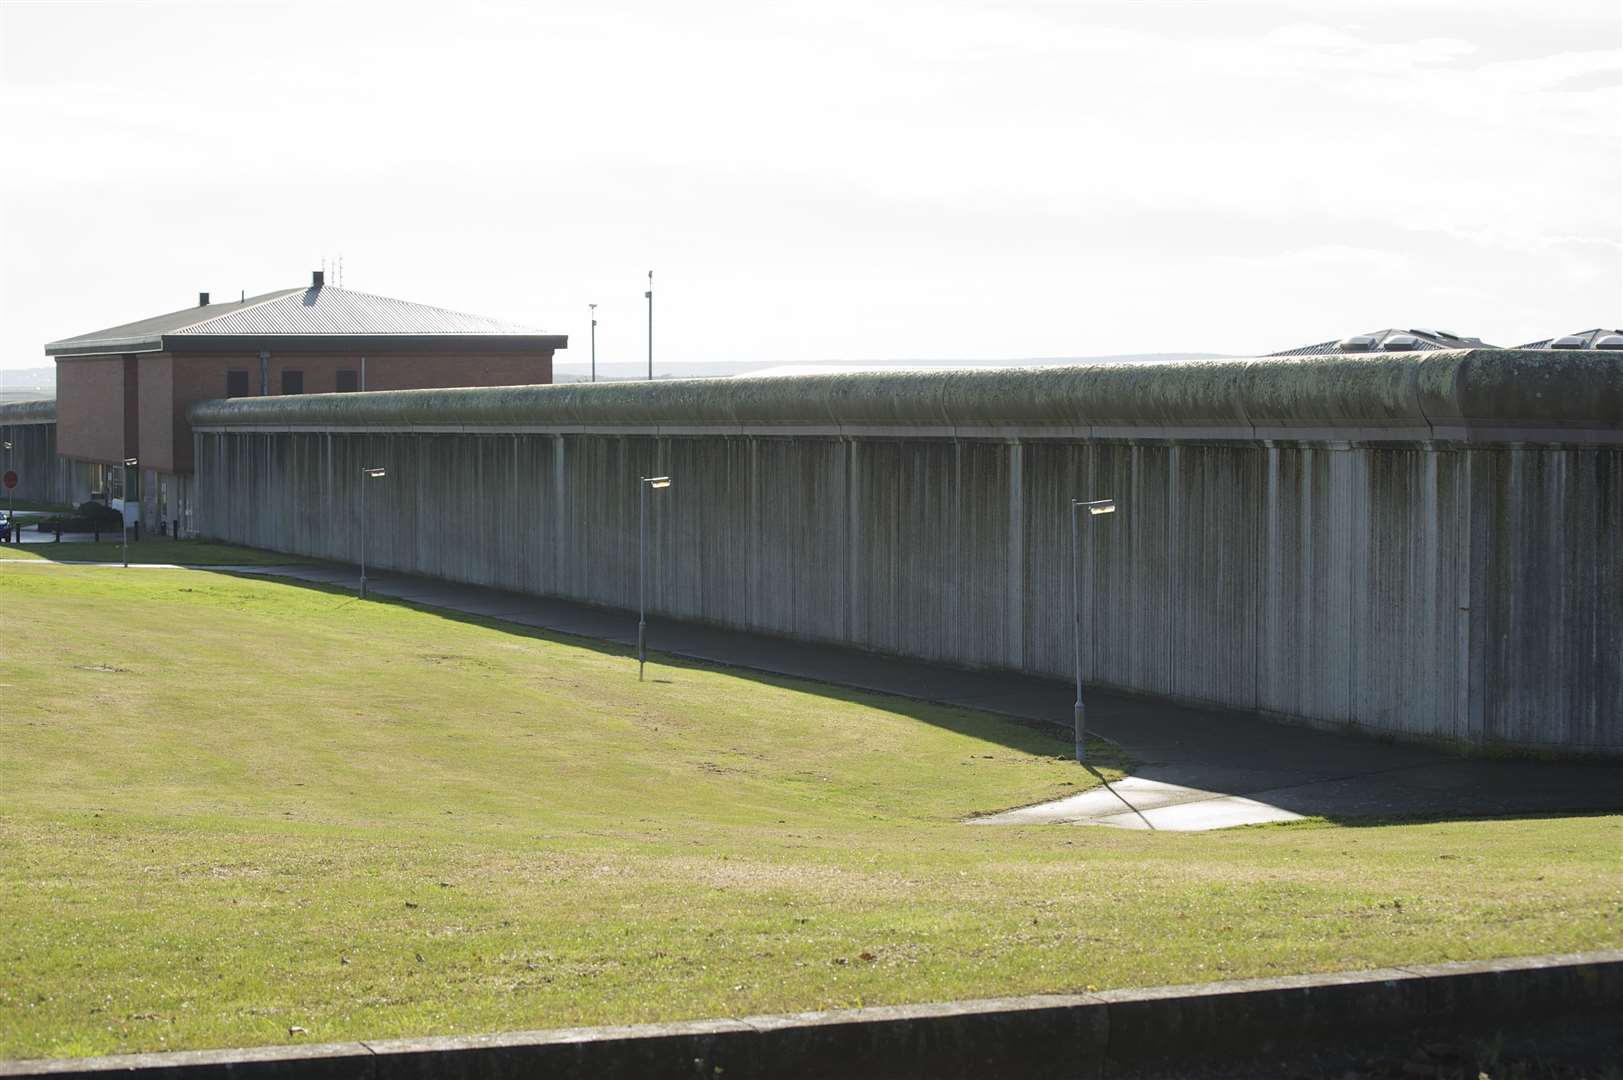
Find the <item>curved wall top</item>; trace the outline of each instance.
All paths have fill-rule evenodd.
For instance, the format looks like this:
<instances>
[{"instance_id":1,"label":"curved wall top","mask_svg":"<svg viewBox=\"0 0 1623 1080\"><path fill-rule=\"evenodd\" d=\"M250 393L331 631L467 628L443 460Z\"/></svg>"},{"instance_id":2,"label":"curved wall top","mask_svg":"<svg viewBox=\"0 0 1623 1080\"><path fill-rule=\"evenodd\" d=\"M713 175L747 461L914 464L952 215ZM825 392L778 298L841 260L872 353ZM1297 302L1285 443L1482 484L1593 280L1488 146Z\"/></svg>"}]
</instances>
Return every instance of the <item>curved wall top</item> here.
<instances>
[{"instance_id":1,"label":"curved wall top","mask_svg":"<svg viewBox=\"0 0 1623 1080\"><path fill-rule=\"evenodd\" d=\"M1261 439L1556 441L1623 443L1623 354L1582 351L1457 350L1419 353L1102 364L1066 367L850 374L420 390L229 399L194 403L187 415L196 429L361 430L639 431L673 434L714 432L954 435L989 437L1135 437Z\"/></svg>"},{"instance_id":2,"label":"curved wall top","mask_svg":"<svg viewBox=\"0 0 1623 1080\"><path fill-rule=\"evenodd\" d=\"M0 425L55 424L57 416L55 399L43 399L0 404Z\"/></svg>"}]
</instances>

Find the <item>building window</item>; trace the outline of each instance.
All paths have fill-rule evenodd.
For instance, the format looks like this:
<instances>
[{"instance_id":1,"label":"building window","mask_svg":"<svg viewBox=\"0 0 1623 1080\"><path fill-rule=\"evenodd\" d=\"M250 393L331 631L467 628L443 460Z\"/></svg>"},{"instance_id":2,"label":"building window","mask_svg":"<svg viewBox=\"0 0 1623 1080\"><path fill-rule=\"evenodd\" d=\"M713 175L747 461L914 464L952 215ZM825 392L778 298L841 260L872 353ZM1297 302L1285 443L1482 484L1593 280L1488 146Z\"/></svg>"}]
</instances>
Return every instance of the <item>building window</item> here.
<instances>
[{"instance_id":1,"label":"building window","mask_svg":"<svg viewBox=\"0 0 1623 1080\"><path fill-rule=\"evenodd\" d=\"M358 390L358 384L357 371L350 369L339 369L336 374L336 392L354 392Z\"/></svg>"},{"instance_id":2,"label":"building window","mask_svg":"<svg viewBox=\"0 0 1623 1080\"><path fill-rule=\"evenodd\" d=\"M247 370L229 370L226 374L226 397L231 398L249 395L249 379Z\"/></svg>"},{"instance_id":3,"label":"building window","mask_svg":"<svg viewBox=\"0 0 1623 1080\"><path fill-rule=\"evenodd\" d=\"M304 393L303 374L302 370L284 369L281 374L281 394L286 395L297 395Z\"/></svg>"}]
</instances>

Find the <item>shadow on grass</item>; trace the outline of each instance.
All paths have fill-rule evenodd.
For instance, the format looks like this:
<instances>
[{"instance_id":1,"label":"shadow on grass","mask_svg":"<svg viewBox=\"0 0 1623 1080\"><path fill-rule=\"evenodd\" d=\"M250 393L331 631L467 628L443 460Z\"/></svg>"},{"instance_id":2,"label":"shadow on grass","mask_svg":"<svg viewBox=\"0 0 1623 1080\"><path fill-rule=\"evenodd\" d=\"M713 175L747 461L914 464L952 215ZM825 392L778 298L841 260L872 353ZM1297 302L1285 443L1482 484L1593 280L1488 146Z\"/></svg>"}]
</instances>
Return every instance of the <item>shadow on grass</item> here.
<instances>
[{"instance_id":1,"label":"shadow on grass","mask_svg":"<svg viewBox=\"0 0 1623 1080\"><path fill-rule=\"evenodd\" d=\"M1439 748L1271 721L1255 714L1089 688L1090 761L1152 784L1103 785L1119 804L1107 802L1112 815L1130 811L1147 827L1168 802L1155 791L1170 786L1189 789L1173 801L1182 805L1234 796L1340 826L1609 813L1623 811L1623 763L1470 757ZM1026 754L1070 758L1072 684L1014 672L954 668L845 647L767 636L698 623L659 619L650 622L650 642L662 665L679 669L724 670L758 683L880 708ZM567 644L628 660L628 678L635 679L632 613L566 601L390 573L373 578L404 596L373 594L369 599L511 634ZM280 580L354 599L350 587L333 580L351 568L321 567L328 580L275 575ZM218 572L247 577L267 576L225 568Z\"/></svg>"}]
</instances>

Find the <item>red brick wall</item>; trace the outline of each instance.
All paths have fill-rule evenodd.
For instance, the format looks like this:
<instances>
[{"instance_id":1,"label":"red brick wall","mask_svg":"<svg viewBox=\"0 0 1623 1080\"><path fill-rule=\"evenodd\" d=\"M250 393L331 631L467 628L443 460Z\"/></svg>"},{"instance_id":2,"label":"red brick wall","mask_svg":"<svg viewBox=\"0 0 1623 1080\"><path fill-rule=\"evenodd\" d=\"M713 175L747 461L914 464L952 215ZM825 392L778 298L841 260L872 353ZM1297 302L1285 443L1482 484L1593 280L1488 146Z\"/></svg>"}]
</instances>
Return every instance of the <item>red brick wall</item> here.
<instances>
[{"instance_id":1,"label":"red brick wall","mask_svg":"<svg viewBox=\"0 0 1623 1080\"><path fill-rule=\"evenodd\" d=\"M407 352L366 354L366 389L373 390L547 384L552 382L552 350L487 354ZM258 349L248 352L228 354L178 354L172 360L172 463L165 471L188 472L194 469L190 429L185 420L185 409L192 402L226 397L227 370L247 370L251 396L262 393ZM269 394L280 394L282 372L286 369L302 370L305 394L336 392L337 371L345 369L361 372L361 355L293 352L279 354L271 349L268 374Z\"/></svg>"},{"instance_id":2,"label":"red brick wall","mask_svg":"<svg viewBox=\"0 0 1623 1080\"><path fill-rule=\"evenodd\" d=\"M120 463L137 449L136 431L132 428L126 431L126 422L135 388L133 384L126 390L126 361L122 356L91 358L62 358L57 361L57 407L58 413L57 452L64 457L111 464Z\"/></svg>"},{"instance_id":3,"label":"red brick wall","mask_svg":"<svg viewBox=\"0 0 1623 1080\"><path fill-rule=\"evenodd\" d=\"M142 355L138 362L137 382L139 399L138 431L141 450L139 457L143 469L171 472L175 470L176 430L174 421L173 362L168 354ZM186 441L187 459L190 460L189 434Z\"/></svg>"}]
</instances>

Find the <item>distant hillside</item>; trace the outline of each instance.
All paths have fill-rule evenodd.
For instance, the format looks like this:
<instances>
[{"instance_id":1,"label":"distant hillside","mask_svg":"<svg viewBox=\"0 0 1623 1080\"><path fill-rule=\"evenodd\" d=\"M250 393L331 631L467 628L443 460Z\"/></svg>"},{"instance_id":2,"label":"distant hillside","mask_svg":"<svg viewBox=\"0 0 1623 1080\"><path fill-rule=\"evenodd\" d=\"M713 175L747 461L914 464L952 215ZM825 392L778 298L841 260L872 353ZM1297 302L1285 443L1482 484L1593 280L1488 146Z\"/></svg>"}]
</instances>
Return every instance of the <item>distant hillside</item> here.
<instances>
[{"instance_id":1,"label":"distant hillside","mask_svg":"<svg viewBox=\"0 0 1623 1080\"><path fill-rule=\"evenodd\" d=\"M755 362L701 362L661 365L656 362L655 379L716 378L743 376L780 376L888 371L993 369L1019 367L1044 367L1123 362L1163 362L1222 358L1225 354L1188 352L1183 353L1120 354L1093 356L986 359L931 359L925 358L834 360L774 365ZM647 377L644 364L599 361L597 368L599 381L635 380ZM589 376L584 363L573 357L554 361L554 379L560 383L585 381Z\"/></svg>"},{"instance_id":2,"label":"distant hillside","mask_svg":"<svg viewBox=\"0 0 1623 1080\"><path fill-rule=\"evenodd\" d=\"M54 366L39 368L11 369L0 368L0 402L54 398L56 390Z\"/></svg>"},{"instance_id":3,"label":"distant hillside","mask_svg":"<svg viewBox=\"0 0 1623 1080\"><path fill-rule=\"evenodd\" d=\"M835 360L777 365L754 362L699 362L656 365L655 379L718 378L741 376L783 376L887 371L989 369L1036 366L1040 367L1123 362L1162 362L1221 358L1226 354L1186 352L1065 357L1014 358L989 360L912 358L883 360ZM51 367L0 370L0 402L55 397L55 369ZM597 368L599 381L629 381L645 378L646 367L641 362L599 362ZM588 363L573 358L555 360L555 381L561 383L581 382L589 379Z\"/></svg>"}]
</instances>

